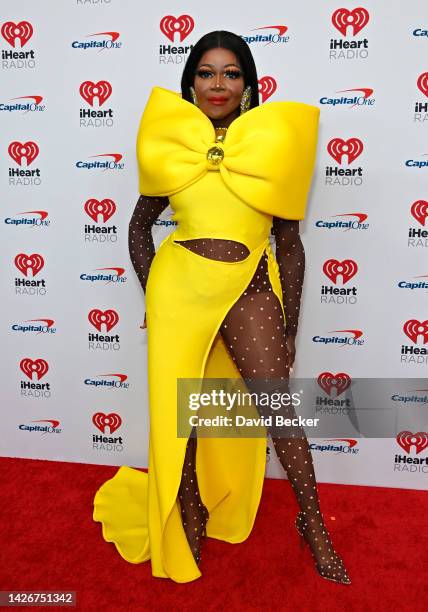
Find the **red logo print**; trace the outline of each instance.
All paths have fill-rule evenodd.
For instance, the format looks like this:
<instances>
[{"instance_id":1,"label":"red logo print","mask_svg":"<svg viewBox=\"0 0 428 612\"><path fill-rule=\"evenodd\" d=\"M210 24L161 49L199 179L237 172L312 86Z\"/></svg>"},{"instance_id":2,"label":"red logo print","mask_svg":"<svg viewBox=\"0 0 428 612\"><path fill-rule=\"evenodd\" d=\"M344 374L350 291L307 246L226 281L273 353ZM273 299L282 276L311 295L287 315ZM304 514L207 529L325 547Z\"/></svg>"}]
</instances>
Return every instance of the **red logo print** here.
<instances>
[{"instance_id":1,"label":"red logo print","mask_svg":"<svg viewBox=\"0 0 428 612\"><path fill-rule=\"evenodd\" d=\"M28 255L21 253L15 256L14 262L17 268L27 277L28 270L31 269L33 277L37 275L44 266L44 258L39 254Z\"/></svg>"},{"instance_id":2,"label":"red logo print","mask_svg":"<svg viewBox=\"0 0 428 612\"><path fill-rule=\"evenodd\" d=\"M411 207L411 213L414 218L423 226L425 226L425 221L428 216L428 201L422 200L418 200L413 203Z\"/></svg>"},{"instance_id":3,"label":"red logo print","mask_svg":"<svg viewBox=\"0 0 428 612\"><path fill-rule=\"evenodd\" d=\"M109 332L117 323L119 319L117 312L111 309L104 311L104 312L98 309L92 309L88 315L88 319L93 326L99 331L102 332L102 325L105 325L106 331Z\"/></svg>"},{"instance_id":4,"label":"red logo print","mask_svg":"<svg viewBox=\"0 0 428 612\"><path fill-rule=\"evenodd\" d=\"M331 19L333 26L346 38L347 28L351 27L353 36L357 35L367 24L369 20L369 12L364 8L358 7L352 10L349 10L345 8L338 8L333 14Z\"/></svg>"},{"instance_id":5,"label":"red logo print","mask_svg":"<svg viewBox=\"0 0 428 612\"><path fill-rule=\"evenodd\" d=\"M94 98L98 98L98 106L102 106L105 101L109 98L112 92L112 87L110 83L106 81L99 81L95 83L91 81L84 81L80 86L79 90L80 94L87 103L94 107Z\"/></svg>"},{"instance_id":6,"label":"red logo print","mask_svg":"<svg viewBox=\"0 0 428 612\"><path fill-rule=\"evenodd\" d=\"M347 259L341 262L335 259L330 259L325 261L323 267L323 271L328 278L335 284L337 283L337 279L340 274L342 276L343 284L347 282L357 273L358 269L357 263L353 260Z\"/></svg>"},{"instance_id":7,"label":"red logo print","mask_svg":"<svg viewBox=\"0 0 428 612\"><path fill-rule=\"evenodd\" d=\"M364 148L362 141L357 138L350 138L346 141L340 138L334 138L328 143L327 148L328 153L334 158L337 163L342 164L342 158L345 154L348 159L348 164L351 164L362 152Z\"/></svg>"},{"instance_id":8,"label":"red logo print","mask_svg":"<svg viewBox=\"0 0 428 612\"><path fill-rule=\"evenodd\" d=\"M37 144L33 141L29 141L25 143L21 143L17 141L12 141L8 148L8 152L10 156L18 165L22 166L22 159L25 158L26 160L26 165L29 166L39 154L39 148Z\"/></svg>"},{"instance_id":9,"label":"red logo print","mask_svg":"<svg viewBox=\"0 0 428 612\"><path fill-rule=\"evenodd\" d=\"M262 103L264 102L273 95L277 88L277 83L275 79L271 76L264 76L258 80L259 86L259 92L262 97Z\"/></svg>"},{"instance_id":10,"label":"red logo print","mask_svg":"<svg viewBox=\"0 0 428 612\"><path fill-rule=\"evenodd\" d=\"M407 320L403 326L403 331L409 338L413 342L417 345L418 336L422 335L424 345L428 342L428 320L421 322L417 320Z\"/></svg>"},{"instance_id":11,"label":"red logo print","mask_svg":"<svg viewBox=\"0 0 428 612\"><path fill-rule=\"evenodd\" d=\"M16 39L19 39L21 48L25 45L31 37L33 33L33 28L31 24L26 21L22 21L16 24L10 21L4 23L1 29L1 33L3 37L11 46L15 48Z\"/></svg>"},{"instance_id":12,"label":"red logo print","mask_svg":"<svg viewBox=\"0 0 428 612\"><path fill-rule=\"evenodd\" d=\"M329 372L323 372L318 376L317 381L320 387L331 397L332 395L332 390L336 388L336 398L347 389L351 384L351 377L347 374L343 372L340 372L335 375Z\"/></svg>"},{"instance_id":13,"label":"red logo print","mask_svg":"<svg viewBox=\"0 0 428 612\"><path fill-rule=\"evenodd\" d=\"M99 215L101 215L103 223L107 222L110 217L116 212L116 205L114 201L110 199L104 199L100 201L94 198L91 198L86 201L84 205L84 210L97 224L98 222Z\"/></svg>"},{"instance_id":14,"label":"red logo print","mask_svg":"<svg viewBox=\"0 0 428 612\"><path fill-rule=\"evenodd\" d=\"M414 434L409 431L402 431L397 435L396 440L398 444L402 447L404 451L410 454L411 448L414 445L417 455L428 446L428 434L425 432L418 432Z\"/></svg>"},{"instance_id":15,"label":"red logo print","mask_svg":"<svg viewBox=\"0 0 428 612\"><path fill-rule=\"evenodd\" d=\"M426 96L428 97L428 72L426 72L421 74L418 78L417 82L417 86L422 93Z\"/></svg>"},{"instance_id":16,"label":"red logo print","mask_svg":"<svg viewBox=\"0 0 428 612\"><path fill-rule=\"evenodd\" d=\"M109 373L105 374L101 374L96 376L98 377L102 377L106 376L110 377L117 377L119 378L119 382L122 383L126 381L128 377L128 376L124 374L114 373Z\"/></svg>"},{"instance_id":17,"label":"red logo print","mask_svg":"<svg viewBox=\"0 0 428 612\"><path fill-rule=\"evenodd\" d=\"M189 15L182 15L177 18L171 15L167 15L161 19L160 24L160 29L171 42L174 42L174 37L176 32L180 33L179 34L179 39L181 43L187 36L191 33L194 28L194 22L193 18Z\"/></svg>"},{"instance_id":18,"label":"red logo print","mask_svg":"<svg viewBox=\"0 0 428 612\"><path fill-rule=\"evenodd\" d=\"M119 414L114 413L107 414L100 412L93 414L92 420L93 424L103 433L108 433L105 428L109 428L109 433L111 434L119 428L122 424L122 420Z\"/></svg>"},{"instance_id":19,"label":"red logo print","mask_svg":"<svg viewBox=\"0 0 428 612\"><path fill-rule=\"evenodd\" d=\"M39 380L46 374L49 369L47 361L43 359L39 359L33 360L29 358L23 358L20 363L20 368L23 373L31 380Z\"/></svg>"}]
</instances>

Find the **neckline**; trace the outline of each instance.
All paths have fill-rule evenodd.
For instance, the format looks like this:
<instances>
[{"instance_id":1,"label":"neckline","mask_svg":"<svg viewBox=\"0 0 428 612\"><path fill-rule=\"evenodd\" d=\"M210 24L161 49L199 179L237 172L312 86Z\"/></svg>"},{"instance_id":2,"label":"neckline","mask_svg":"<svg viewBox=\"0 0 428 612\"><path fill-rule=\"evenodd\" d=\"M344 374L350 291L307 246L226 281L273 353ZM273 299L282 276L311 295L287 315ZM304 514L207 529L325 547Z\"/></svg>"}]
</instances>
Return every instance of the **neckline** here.
<instances>
[{"instance_id":1,"label":"neckline","mask_svg":"<svg viewBox=\"0 0 428 612\"><path fill-rule=\"evenodd\" d=\"M301 102L289 100L291 101L271 101L262 103L257 106L250 109L241 115L240 115L233 120L228 127L227 130L229 132L233 126L243 120L244 120L254 112L260 112L261 109L268 108L274 106L281 105L288 106L299 105L302 107L308 107L319 110L316 106ZM181 93L159 86L155 86L152 91L157 90L173 96L184 104L190 106L209 125L215 134L215 128L207 115L197 106L182 97Z\"/></svg>"}]
</instances>

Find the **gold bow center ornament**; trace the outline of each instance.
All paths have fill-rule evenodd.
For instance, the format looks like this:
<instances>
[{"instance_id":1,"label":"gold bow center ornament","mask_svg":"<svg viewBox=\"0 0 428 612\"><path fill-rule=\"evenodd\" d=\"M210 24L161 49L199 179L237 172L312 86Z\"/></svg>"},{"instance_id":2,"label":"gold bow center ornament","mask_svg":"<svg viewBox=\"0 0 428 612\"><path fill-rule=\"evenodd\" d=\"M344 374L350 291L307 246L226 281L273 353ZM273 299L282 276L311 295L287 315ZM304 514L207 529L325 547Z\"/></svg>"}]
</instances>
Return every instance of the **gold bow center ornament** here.
<instances>
[{"instance_id":1,"label":"gold bow center ornament","mask_svg":"<svg viewBox=\"0 0 428 612\"><path fill-rule=\"evenodd\" d=\"M217 143L210 147L207 152L207 161L209 166L213 168L217 168L222 161L224 157L224 152L221 146Z\"/></svg>"}]
</instances>

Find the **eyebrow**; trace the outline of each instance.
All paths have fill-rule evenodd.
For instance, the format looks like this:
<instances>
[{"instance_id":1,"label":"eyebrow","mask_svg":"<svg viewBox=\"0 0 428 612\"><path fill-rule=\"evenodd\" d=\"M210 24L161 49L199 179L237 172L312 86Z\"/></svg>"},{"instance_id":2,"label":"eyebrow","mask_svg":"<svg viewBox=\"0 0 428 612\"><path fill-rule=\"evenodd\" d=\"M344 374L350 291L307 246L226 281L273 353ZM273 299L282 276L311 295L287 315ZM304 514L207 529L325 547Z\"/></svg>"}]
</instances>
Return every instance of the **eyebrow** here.
<instances>
[{"instance_id":1,"label":"eyebrow","mask_svg":"<svg viewBox=\"0 0 428 612\"><path fill-rule=\"evenodd\" d=\"M240 69L240 66L236 64L232 63L222 66L224 67L222 68L226 68L232 66L236 67ZM198 67L200 68L203 66L207 66L215 69L215 66L211 64L207 63L203 63L205 64L202 64Z\"/></svg>"}]
</instances>

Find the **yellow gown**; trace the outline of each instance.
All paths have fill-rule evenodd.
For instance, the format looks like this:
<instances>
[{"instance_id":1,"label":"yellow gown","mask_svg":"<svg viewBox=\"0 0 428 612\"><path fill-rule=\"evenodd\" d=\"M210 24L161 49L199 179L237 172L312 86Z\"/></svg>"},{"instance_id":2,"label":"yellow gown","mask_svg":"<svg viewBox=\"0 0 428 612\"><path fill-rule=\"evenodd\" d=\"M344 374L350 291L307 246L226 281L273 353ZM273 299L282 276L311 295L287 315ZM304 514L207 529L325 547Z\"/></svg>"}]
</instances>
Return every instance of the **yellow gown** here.
<instances>
[{"instance_id":1,"label":"yellow gown","mask_svg":"<svg viewBox=\"0 0 428 612\"><path fill-rule=\"evenodd\" d=\"M101 522L104 540L114 543L121 556L128 562L139 563L151 559L152 575L183 583L199 578L201 573L187 542L177 498L182 472L187 438L177 436L177 378L239 378L240 374L229 354L218 331L225 316L247 287L264 252L268 254L268 271L273 290L278 297L285 317L278 265L270 247L269 236L273 217L303 220L315 163L319 116L318 107L296 102L269 102L245 112L230 124L224 142L216 142L214 126L202 111L172 91L155 86L152 91L141 119L137 141L140 193L150 196L168 196L178 226L160 245L152 262L146 288L146 308L148 343L148 373L150 421L148 473L123 465L95 494L93 520ZM207 536L232 543L243 542L251 532L260 500L265 470L266 437L242 438L207 438L198 438L196 468L201 497L209 512ZM234 262L211 260L190 250L174 241L208 237L228 239L244 243L250 251L245 260Z\"/></svg>"}]
</instances>

